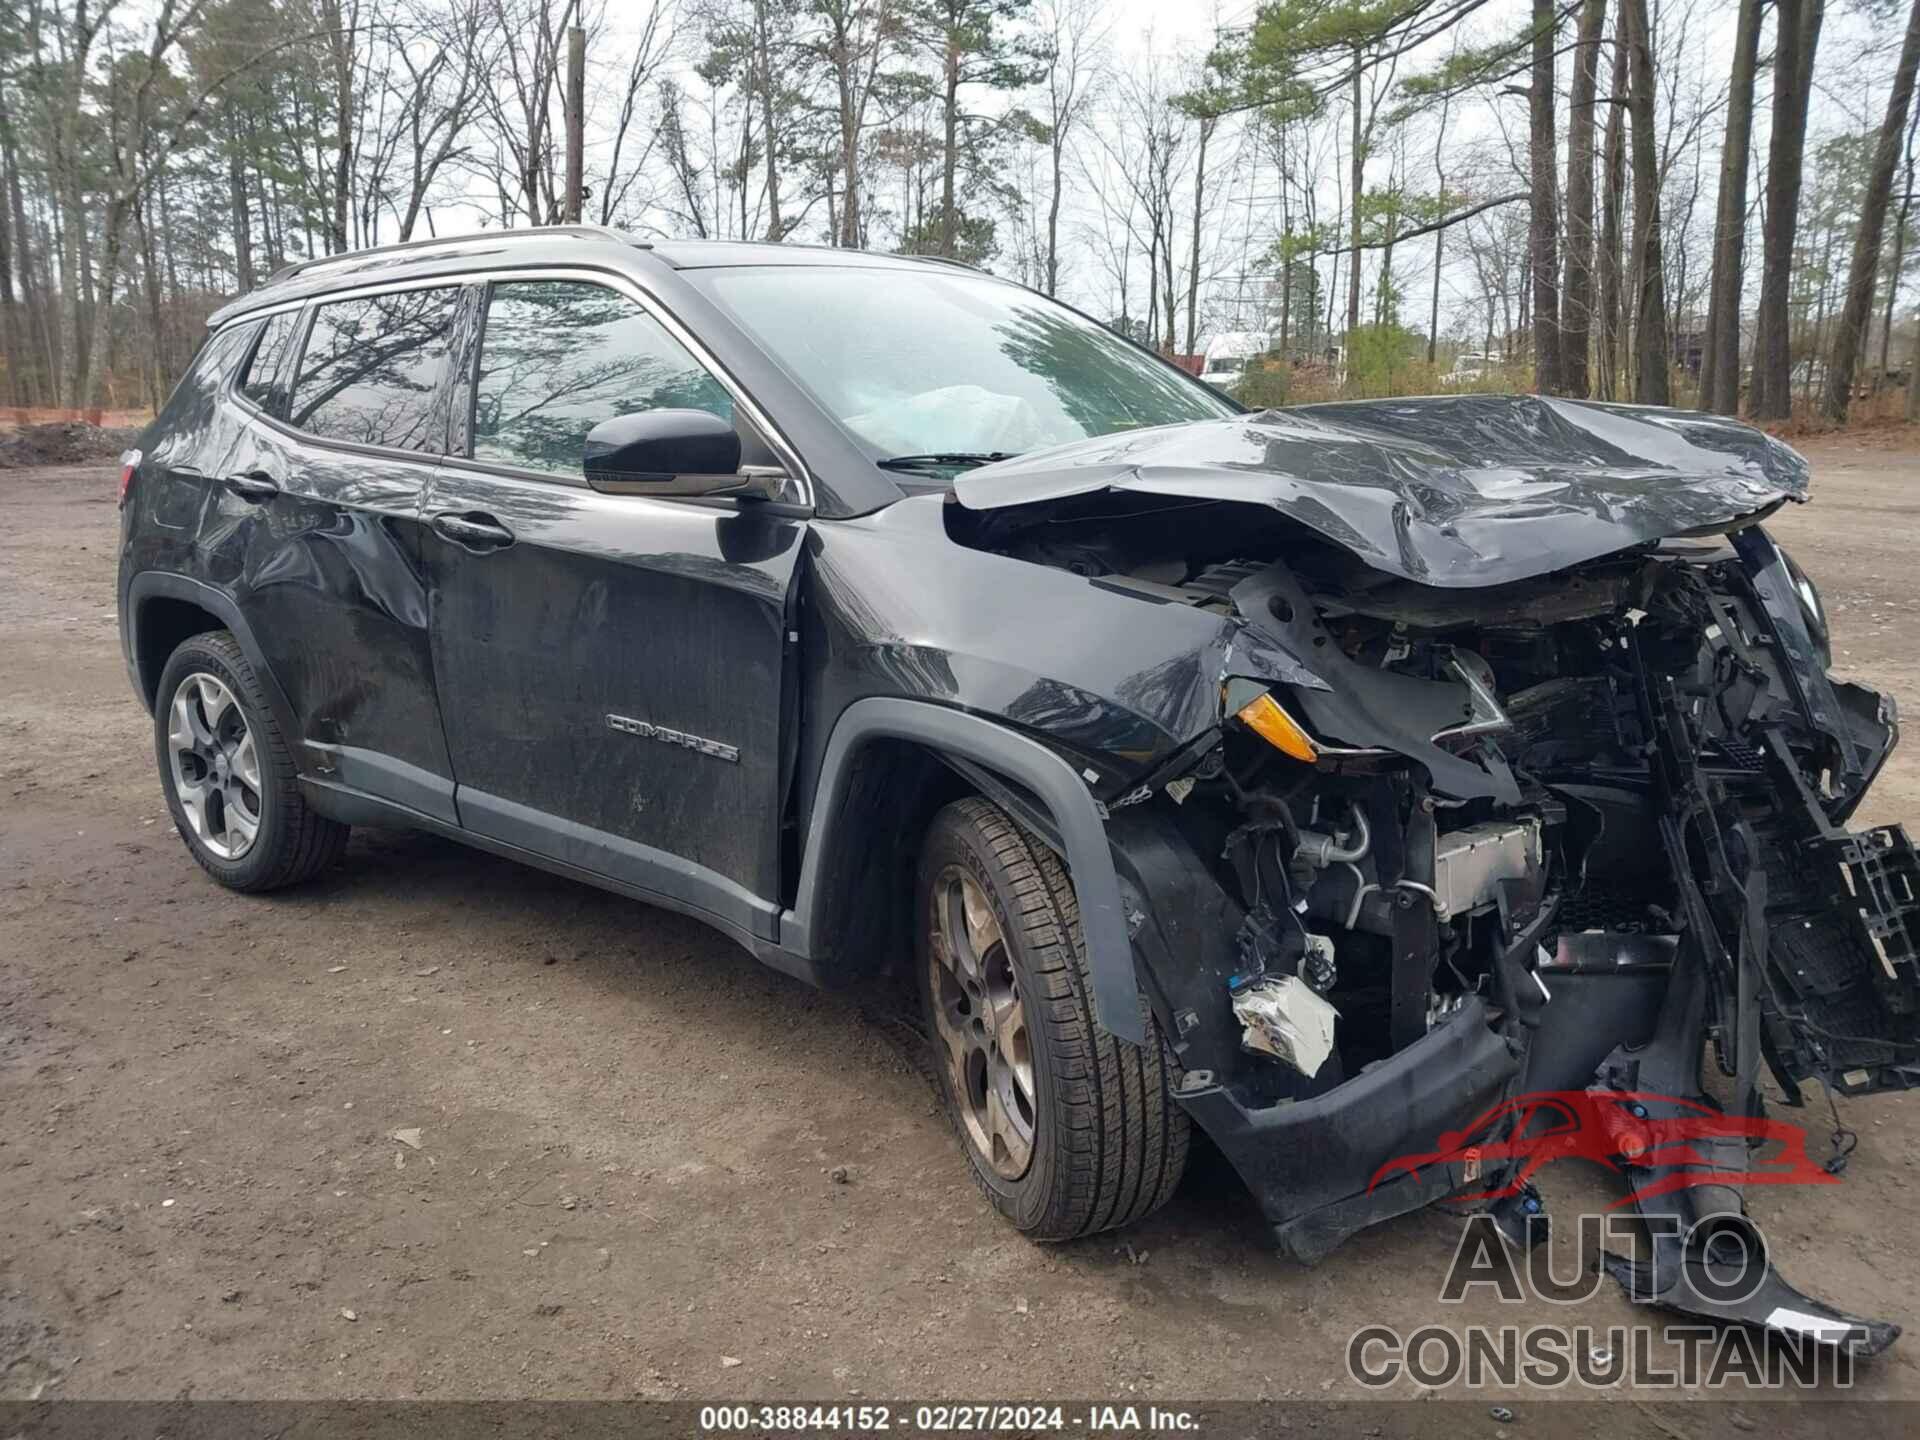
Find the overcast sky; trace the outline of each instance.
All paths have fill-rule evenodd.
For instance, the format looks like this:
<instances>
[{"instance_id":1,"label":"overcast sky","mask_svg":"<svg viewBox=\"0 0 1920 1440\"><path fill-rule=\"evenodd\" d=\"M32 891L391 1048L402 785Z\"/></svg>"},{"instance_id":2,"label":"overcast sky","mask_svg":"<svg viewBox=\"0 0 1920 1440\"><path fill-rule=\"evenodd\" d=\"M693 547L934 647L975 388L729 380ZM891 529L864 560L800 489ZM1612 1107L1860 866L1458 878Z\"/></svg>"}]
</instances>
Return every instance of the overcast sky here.
<instances>
[{"instance_id":1,"label":"overcast sky","mask_svg":"<svg viewBox=\"0 0 1920 1440\"><path fill-rule=\"evenodd\" d=\"M1209 173L1217 176L1205 309L1218 325L1231 328L1235 295L1257 298L1261 278L1253 268L1274 234L1276 182L1270 165L1230 165L1242 126L1228 125L1209 156ZM1812 124L1816 136L1876 123L1900 27L1870 13L1874 0L1832 0L1822 41ZM1695 225L1710 224L1725 78L1730 62L1733 20L1729 0L1656 0L1657 24L1683 44L1681 61L1662 76L1664 89L1682 88L1681 107L1705 107L1709 112L1686 151L1707 169ZM1219 5L1166 3L1162 0L1111 0L1111 40L1116 68L1135 66L1145 57L1204 56L1219 26L1246 25L1256 10L1254 0ZM1455 106L1444 146L1450 161L1475 154L1525 154L1525 99L1510 95L1496 107L1477 102ZM1114 287L1080 237L1101 220L1084 184L1071 188L1062 232L1073 240L1064 264L1063 297L1103 315L1114 307ZM1395 274L1403 296L1403 320L1424 331L1434 280L1431 241L1396 253ZM590 57L590 76L611 84L627 61L621 45L638 23L617 0L610 0L608 33ZM1525 23L1527 0L1495 0L1469 19L1460 33L1465 44L1514 33ZM1455 257L1439 274L1443 333L1473 290L1472 273ZM1415 187L1430 183L1435 127L1422 120L1408 129L1406 161ZM435 228L444 233L477 225L485 199L476 188L473 207L454 203L436 207ZM1331 214L1344 177L1330 152L1317 177L1322 215ZM1443 40L1401 61L1401 76L1427 69L1444 57L1448 42ZM1766 141L1766 84L1764 75L1755 139L1763 164ZM1377 152L1369 172L1370 183L1384 182L1391 160ZM589 128L589 149L604 154L608 136ZM671 216L652 216L657 231L676 229ZM1134 310L1144 309L1144 284L1135 281ZM1184 264L1187 242L1183 218L1178 254ZM1560 82L1566 85L1568 63L1562 58ZM1770 27L1762 51L1772 50Z\"/></svg>"}]
</instances>

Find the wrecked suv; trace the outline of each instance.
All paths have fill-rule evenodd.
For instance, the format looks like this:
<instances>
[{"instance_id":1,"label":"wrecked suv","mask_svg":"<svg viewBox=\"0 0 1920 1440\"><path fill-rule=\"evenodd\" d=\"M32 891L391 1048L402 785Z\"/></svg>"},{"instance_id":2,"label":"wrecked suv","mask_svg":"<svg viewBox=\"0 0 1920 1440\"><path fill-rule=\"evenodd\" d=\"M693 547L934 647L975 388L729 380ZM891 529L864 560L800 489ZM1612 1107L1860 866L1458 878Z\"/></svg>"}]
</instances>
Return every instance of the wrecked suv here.
<instances>
[{"instance_id":1,"label":"wrecked suv","mask_svg":"<svg viewBox=\"0 0 1920 1440\"><path fill-rule=\"evenodd\" d=\"M942 1086L973 1178L1022 1232L1055 1241L1139 1219L1174 1192L1197 1124L1242 1175L1287 1251L1311 1261L1364 1226L1437 1202L1498 1193L1502 1161L1438 1142L1528 1092L1617 1092L1704 1107L1709 1050L1731 1115L1758 1115L1763 1069L1792 1105L1810 1082L1851 1096L1920 1080L1914 852L1899 827L1846 828L1896 737L1888 698L1830 675L1821 599L1761 524L1808 492L1805 462L1752 428L1695 413L1533 398L1449 397L1251 413L1075 312L1022 288L944 263L790 247L636 243L611 231L578 228L493 234L306 262L216 314L200 358L123 468L119 616L172 817L197 862L228 887L262 891L308 878L339 856L350 825L414 826L702 918L778 969L820 985L859 985L910 964ZM1729 1300L1695 1220L1738 1213L1747 1146L1732 1126L1712 1150L1726 1184L1639 1187L1640 1210L1685 1222L1633 1268L1640 1298L1878 1348L1898 1332L1806 1299L1770 1270L1760 1293ZM1497 1208L1539 1208L1517 1183Z\"/></svg>"}]
</instances>

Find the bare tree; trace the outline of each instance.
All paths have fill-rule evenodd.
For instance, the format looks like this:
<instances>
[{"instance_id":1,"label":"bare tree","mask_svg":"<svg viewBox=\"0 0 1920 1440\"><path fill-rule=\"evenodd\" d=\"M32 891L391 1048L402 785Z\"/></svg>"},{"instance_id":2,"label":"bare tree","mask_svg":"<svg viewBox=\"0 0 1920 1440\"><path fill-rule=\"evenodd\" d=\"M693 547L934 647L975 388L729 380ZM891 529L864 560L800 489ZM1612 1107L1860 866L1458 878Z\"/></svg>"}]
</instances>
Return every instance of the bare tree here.
<instances>
[{"instance_id":1,"label":"bare tree","mask_svg":"<svg viewBox=\"0 0 1920 1440\"><path fill-rule=\"evenodd\" d=\"M1824 0L1775 0L1777 30L1774 70L1774 95L1765 216L1762 228L1763 254L1757 341L1750 400L1751 413L1760 418L1785 418L1791 414L1791 358L1788 314L1814 56L1824 16Z\"/></svg>"},{"instance_id":2,"label":"bare tree","mask_svg":"<svg viewBox=\"0 0 1920 1440\"><path fill-rule=\"evenodd\" d=\"M1626 273L1623 252L1623 239L1626 172L1625 143L1630 41L1623 0L1615 16L1613 65L1609 89L1609 105L1602 164L1602 216L1597 265L1600 319L1599 368L1591 391L1600 399L1615 399L1621 373L1624 344L1624 301Z\"/></svg>"},{"instance_id":3,"label":"bare tree","mask_svg":"<svg viewBox=\"0 0 1920 1440\"><path fill-rule=\"evenodd\" d=\"M678 192L678 204L673 207L679 219L690 225L698 239L713 238L705 207L706 170L696 156L691 143L684 110L684 92L676 79L664 78L659 82L657 130L662 153L671 172Z\"/></svg>"},{"instance_id":4,"label":"bare tree","mask_svg":"<svg viewBox=\"0 0 1920 1440\"><path fill-rule=\"evenodd\" d=\"M1633 399L1644 404L1665 405L1671 403L1670 350L1665 300L1660 213L1660 172L1655 135L1655 74L1648 0L1623 0L1629 48L1629 98L1632 146L1635 302L1634 339L1635 382Z\"/></svg>"},{"instance_id":5,"label":"bare tree","mask_svg":"<svg viewBox=\"0 0 1920 1440\"><path fill-rule=\"evenodd\" d=\"M178 148L185 142L214 92L233 78L234 70L217 75L199 94L167 104L163 98L174 78L167 59L196 20L207 0L162 0L151 24L145 49L122 59L120 82L106 87L100 139L101 193L99 293L91 312L91 333L72 394L75 405L90 410L97 408L108 363L113 299L121 271L128 229L146 194ZM300 38L296 35L264 48L262 55Z\"/></svg>"},{"instance_id":6,"label":"bare tree","mask_svg":"<svg viewBox=\"0 0 1920 1440\"><path fill-rule=\"evenodd\" d=\"M360 0L318 0L319 13L327 46L333 92L335 145L332 179L332 209L328 233L328 252L341 253L349 247L349 219L354 173L354 142L359 116L356 110L354 79L359 32Z\"/></svg>"},{"instance_id":7,"label":"bare tree","mask_svg":"<svg viewBox=\"0 0 1920 1440\"><path fill-rule=\"evenodd\" d=\"M1555 76L1558 12L1555 0L1532 0L1532 60L1529 90L1530 256L1536 391L1545 394L1559 394L1563 388L1559 317L1558 216L1556 175Z\"/></svg>"},{"instance_id":8,"label":"bare tree","mask_svg":"<svg viewBox=\"0 0 1920 1440\"><path fill-rule=\"evenodd\" d=\"M581 0L488 0L496 28L510 39L501 52L502 71L491 85L481 87L481 113L498 157L493 176L505 224L523 218L527 224L555 223L560 215L562 185L556 173L556 106L561 99L565 32L581 18Z\"/></svg>"},{"instance_id":9,"label":"bare tree","mask_svg":"<svg viewBox=\"0 0 1920 1440\"><path fill-rule=\"evenodd\" d=\"M1135 246L1144 251L1148 281L1147 332L1154 344L1173 349L1175 320L1174 305L1175 189L1185 170L1185 125L1173 106L1173 95L1160 60L1151 54L1116 87L1114 124L1096 137L1106 159L1133 198L1126 211Z\"/></svg>"},{"instance_id":10,"label":"bare tree","mask_svg":"<svg viewBox=\"0 0 1920 1440\"><path fill-rule=\"evenodd\" d=\"M1880 261L1882 235L1920 59L1920 0L1914 0L1887 107L1879 133L1856 234L1842 309L1827 370L1822 411L1830 421L1844 422L1848 413L1855 370L1872 307L1874 284Z\"/></svg>"},{"instance_id":11,"label":"bare tree","mask_svg":"<svg viewBox=\"0 0 1920 1440\"><path fill-rule=\"evenodd\" d=\"M373 124L363 127L361 140L360 207L371 217L384 205L391 207L401 242L411 239L434 188L453 165L470 155L473 123L480 112L503 48L492 0L404 0L368 28L382 43L382 62L376 78L380 105ZM387 183L388 172L398 172L396 183Z\"/></svg>"},{"instance_id":12,"label":"bare tree","mask_svg":"<svg viewBox=\"0 0 1920 1440\"><path fill-rule=\"evenodd\" d=\"M1202 107L1193 111L1193 122L1197 138L1192 193L1192 211L1186 304L1185 341L1182 353L1191 354L1197 350L1197 308L1202 265L1203 239L1207 217L1208 147L1219 124L1219 114Z\"/></svg>"},{"instance_id":13,"label":"bare tree","mask_svg":"<svg viewBox=\"0 0 1920 1440\"><path fill-rule=\"evenodd\" d=\"M1599 56L1604 30L1606 0L1582 0L1573 63L1573 75L1568 114L1568 177L1566 189L1566 250L1565 285L1561 308L1561 384L1565 393L1578 396L1590 393L1589 352L1593 303L1595 116Z\"/></svg>"},{"instance_id":14,"label":"bare tree","mask_svg":"<svg viewBox=\"0 0 1920 1440\"><path fill-rule=\"evenodd\" d=\"M1352 44L1348 92L1350 134L1349 215L1350 247L1347 310L1348 331L1358 330L1360 314L1361 258L1366 165L1385 101L1393 89L1400 51L1381 37L1369 37Z\"/></svg>"},{"instance_id":15,"label":"bare tree","mask_svg":"<svg viewBox=\"0 0 1920 1440\"><path fill-rule=\"evenodd\" d=\"M1101 0L1044 0L1036 16L1040 37L1045 109L1041 119L1050 161L1050 174L1044 247L1043 289L1051 296L1059 290L1060 220L1067 179L1066 155L1076 128L1095 95L1104 62L1108 23Z\"/></svg>"},{"instance_id":16,"label":"bare tree","mask_svg":"<svg viewBox=\"0 0 1920 1440\"><path fill-rule=\"evenodd\" d=\"M1740 319L1747 212L1747 181L1760 29L1765 0L1740 0L1722 151L1714 241L1714 257L1701 380L1700 409L1726 414L1737 412L1740 386Z\"/></svg>"},{"instance_id":17,"label":"bare tree","mask_svg":"<svg viewBox=\"0 0 1920 1440\"><path fill-rule=\"evenodd\" d=\"M58 310L57 356L63 372L60 389L70 405L81 403L83 342L80 332L81 295L77 293L89 230L84 218L82 138L83 102L95 44L116 7L116 0L106 0L90 14L86 0L74 0L71 23L62 23L41 0L30 0L26 29L35 91L39 95L50 170L49 196L59 237L61 281L68 292Z\"/></svg>"},{"instance_id":18,"label":"bare tree","mask_svg":"<svg viewBox=\"0 0 1920 1440\"><path fill-rule=\"evenodd\" d=\"M1896 221L1883 311L1876 379L1876 390L1885 386L1888 380L1890 342L1894 328L1897 300L1901 289L1916 176L1915 132L1920 129L1920 107L1911 107L1904 152L1902 198Z\"/></svg>"},{"instance_id":19,"label":"bare tree","mask_svg":"<svg viewBox=\"0 0 1920 1440\"><path fill-rule=\"evenodd\" d=\"M839 188L836 222L831 226L833 243L857 249L866 241L865 199L862 172L865 139L875 120L876 101L889 67L899 58L907 34L894 0L808 0L817 29L801 43L803 51L826 73L831 94L828 104L837 130L836 174Z\"/></svg>"}]
</instances>

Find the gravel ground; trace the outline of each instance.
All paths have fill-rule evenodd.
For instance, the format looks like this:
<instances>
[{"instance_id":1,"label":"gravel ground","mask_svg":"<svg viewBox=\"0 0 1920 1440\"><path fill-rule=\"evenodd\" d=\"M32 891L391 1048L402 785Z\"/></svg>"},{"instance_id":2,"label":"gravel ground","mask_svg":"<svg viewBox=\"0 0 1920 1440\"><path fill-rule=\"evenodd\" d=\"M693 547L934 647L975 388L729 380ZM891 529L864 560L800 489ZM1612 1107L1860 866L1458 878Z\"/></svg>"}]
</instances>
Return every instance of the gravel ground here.
<instances>
[{"instance_id":1,"label":"gravel ground","mask_svg":"<svg viewBox=\"0 0 1920 1440\"><path fill-rule=\"evenodd\" d=\"M99 465L0 474L7 523L0 535L0 1398L659 1397L1191 1397L1326 1401L1363 1393L1345 1377L1344 1346L1361 1324L1630 1324L1639 1316L1609 1288L1579 1308L1436 1303L1459 1222L1431 1212L1368 1231L1311 1271L1272 1254L1253 1205L1218 1159L1197 1163L1175 1204L1125 1235L1036 1249L999 1222L969 1184L908 1027L871 1000L816 994L766 969L697 923L425 837L357 832L344 864L310 889L250 899L218 890L189 860L160 804L148 719L129 692L115 633L113 472ZM1777 523L1833 610L1838 663L1913 702L1917 439L1812 445L1818 502ZM1920 1324L1919 1098L1881 1097L1843 1107L1861 1142L1842 1189L1759 1191L1752 1203L1790 1279L1853 1310ZM1858 1377L1857 1395L1920 1400L1920 1336L1910 1336ZM1872 822L1920 814L1920 741L1908 741L1867 807ZM1621 1394L1554 1429L1690 1434ZM1597 1172L1560 1165L1543 1178L1554 1211L1597 1210L1617 1195ZM1444 1429L1493 1434L1485 1402L1430 1410Z\"/></svg>"}]
</instances>

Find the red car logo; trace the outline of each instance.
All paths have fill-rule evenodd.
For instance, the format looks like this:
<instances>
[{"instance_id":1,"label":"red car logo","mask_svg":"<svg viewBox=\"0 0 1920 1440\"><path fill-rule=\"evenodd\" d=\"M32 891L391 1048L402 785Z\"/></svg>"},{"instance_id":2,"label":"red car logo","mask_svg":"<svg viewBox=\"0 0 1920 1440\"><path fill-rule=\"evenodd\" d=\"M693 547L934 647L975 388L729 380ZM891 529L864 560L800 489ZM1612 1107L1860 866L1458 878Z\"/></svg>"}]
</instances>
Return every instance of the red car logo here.
<instances>
[{"instance_id":1,"label":"red car logo","mask_svg":"<svg viewBox=\"0 0 1920 1440\"><path fill-rule=\"evenodd\" d=\"M1546 1163L1569 1158L1589 1160L1615 1171L1643 1170L1664 1172L1610 1205L1609 1209L1706 1183L1836 1185L1840 1180L1808 1157L1803 1127L1786 1122L1730 1115L1700 1101L1651 1093L1595 1090L1527 1092L1499 1104L1461 1130L1442 1133L1432 1151L1394 1157L1375 1172L1368 1191L1401 1173L1416 1177L1429 1166L1456 1166L1463 1184L1477 1179L1485 1171L1512 1168L1505 1184L1462 1199L1487 1202L1518 1193ZM1716 1162L1711 1141L1739 1139L1739 1165Z\"/></svg>"}]
</instances>

